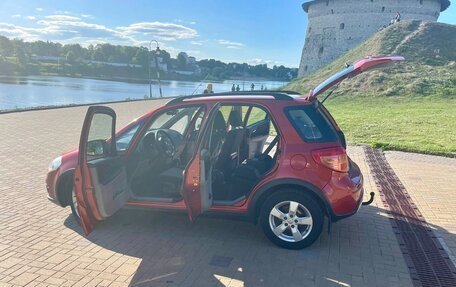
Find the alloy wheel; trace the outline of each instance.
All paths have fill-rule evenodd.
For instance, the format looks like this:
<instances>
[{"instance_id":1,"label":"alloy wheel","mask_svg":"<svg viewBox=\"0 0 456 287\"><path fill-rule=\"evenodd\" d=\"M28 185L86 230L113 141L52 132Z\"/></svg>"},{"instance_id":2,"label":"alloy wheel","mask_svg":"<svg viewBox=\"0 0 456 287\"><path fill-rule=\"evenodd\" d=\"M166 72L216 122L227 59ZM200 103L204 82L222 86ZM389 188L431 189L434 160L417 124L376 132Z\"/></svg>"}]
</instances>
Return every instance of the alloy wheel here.
<instances>
[{"instance_id":1,"label":"alloy wheel","mask_svg":"<svg viewBox=\"0 0 456 287\"><path fill-rule=\"evenodd\" d=\"M313 223L312 215L306 207L298 202L294 201L282 201L274 206L271 210L269 216L269 224L272 231L276 236L282 240L289 242L298 242L304 240L310 233L312 229Z\"/></svg>"}]
</instances>

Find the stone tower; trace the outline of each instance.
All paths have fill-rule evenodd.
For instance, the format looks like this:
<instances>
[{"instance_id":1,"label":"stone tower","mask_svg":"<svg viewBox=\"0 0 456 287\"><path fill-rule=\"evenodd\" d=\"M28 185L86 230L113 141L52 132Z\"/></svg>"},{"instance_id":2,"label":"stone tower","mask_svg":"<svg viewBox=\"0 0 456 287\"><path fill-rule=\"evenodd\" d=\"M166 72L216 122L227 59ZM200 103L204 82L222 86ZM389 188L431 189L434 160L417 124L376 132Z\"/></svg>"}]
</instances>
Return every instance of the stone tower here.
<instances>
[{"instance_id":1,"label":"stone tower","mask_svg":"<svg viewBox=\"0 0 456 287\"><path fill-rule=\"evenodd\" d=\"M399 12L401 16L401 20L408 19L431 21L437 21L440 12L445 10L450 4L449 0L311 0L303 3L302 8L308 15L308 23L298 76L302 76L318 69L324 66L339 57L339 56L368 38L384 26L388 25L393 17Z\"/></svg>"}]
</instances>

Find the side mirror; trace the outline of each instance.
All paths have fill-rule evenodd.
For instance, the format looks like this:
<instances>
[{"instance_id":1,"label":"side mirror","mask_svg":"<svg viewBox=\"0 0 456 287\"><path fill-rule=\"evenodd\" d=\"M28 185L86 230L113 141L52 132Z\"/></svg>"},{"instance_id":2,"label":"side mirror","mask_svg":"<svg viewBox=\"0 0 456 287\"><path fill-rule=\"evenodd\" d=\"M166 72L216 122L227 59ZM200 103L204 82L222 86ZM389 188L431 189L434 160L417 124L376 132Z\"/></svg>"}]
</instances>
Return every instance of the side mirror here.
<instances>
[{"instance_id":1,"label":"side mirror","mask_svg":"<svg viewBox=\"0 0 456 287\"><path fill-rule=\"evenodd\" d=\"M93 140L88 142L87 143L87 155L90 156L102 156L107 154L108 152L108 146L105 140Z\"/></svg>"}]
</instances>

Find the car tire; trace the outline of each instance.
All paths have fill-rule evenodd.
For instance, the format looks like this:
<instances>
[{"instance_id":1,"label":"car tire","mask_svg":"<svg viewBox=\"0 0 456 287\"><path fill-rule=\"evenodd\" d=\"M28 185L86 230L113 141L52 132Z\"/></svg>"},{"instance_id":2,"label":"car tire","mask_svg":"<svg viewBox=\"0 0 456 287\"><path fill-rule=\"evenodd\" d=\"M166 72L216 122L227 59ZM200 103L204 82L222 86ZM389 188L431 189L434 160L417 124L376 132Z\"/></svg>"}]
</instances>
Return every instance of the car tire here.
<instances>
[{"instance_id":1,"label":"car tire","mask_svg":"<svg viewBox=\"0 0 456 287\"><path fill-rule=\"evenodd\" d=\"M79 226L81 221L76 205L77 205L77 202L75 202L76 198L74 192L74 188L72 188L70 198L70 205L73 217Z\"/></svg>"},{"instance_id":2,"label":"car tire","mask_svg":"<svg viewBox=\"0 0 456 287\"><path fill-rule=\"evenodd\" d=\"M302 191L294 189L285 189L273 194L266 199L261 208L259 221L265 235L275 244L283 248L290 249L302 249L310 245L316 241L322 232L324 221L324 214L318 202L311 196Z\"/></svg>"}]
</instances>

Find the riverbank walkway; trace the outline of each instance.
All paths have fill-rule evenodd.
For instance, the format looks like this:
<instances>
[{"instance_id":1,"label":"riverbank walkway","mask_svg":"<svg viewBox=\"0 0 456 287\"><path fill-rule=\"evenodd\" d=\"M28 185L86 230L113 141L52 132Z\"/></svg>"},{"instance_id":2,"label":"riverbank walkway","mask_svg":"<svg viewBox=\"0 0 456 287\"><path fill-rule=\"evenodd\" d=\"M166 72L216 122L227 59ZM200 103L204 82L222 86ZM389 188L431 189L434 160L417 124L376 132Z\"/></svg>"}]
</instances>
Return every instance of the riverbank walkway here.
<instances>
[{"instance_id":1,"label":"riverbank walkway","mask_svg":"<svg viewBox=\"0 0 456 287\"><path fill-rule=\"evenodd\" d=\"M428 286L436 282L441 286L452 282L453 256L456 252L456 199L454 195L456 183L456 159L397 152L383 152L360 146L349 146L348 152L354 161L358 163L365 177L366 195L373 190L378 195L372 205L362 207L358 214L333 225L331 235L325 231L314 245L304 250L294 251L281 249L271 244L263 235L259 227L243 222L210 218L200 218L192 226L184 215L131 210L123 210L103 223L86 238L73 219L69 208L60 208L47 200L44 181L49 162L61 153L77 147L83 120L87 107L78 107L13 113L0 115L0 196L0 286L390 286ZM157 100L110 104L118 113L118 128L167 100ZM415 257L423 256L440 264L438 268L449 273L420 266ZM429 246L412 246L413 237L421 242L431 242ZM408 210L407 205L412 207L406 216L400 212ZM401 199L401 205L395 204L397 198ZM426 234L417 234L422 228ZM430 250L427 255L423 250Z\"/></svg>"}]
</instances>

